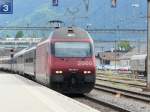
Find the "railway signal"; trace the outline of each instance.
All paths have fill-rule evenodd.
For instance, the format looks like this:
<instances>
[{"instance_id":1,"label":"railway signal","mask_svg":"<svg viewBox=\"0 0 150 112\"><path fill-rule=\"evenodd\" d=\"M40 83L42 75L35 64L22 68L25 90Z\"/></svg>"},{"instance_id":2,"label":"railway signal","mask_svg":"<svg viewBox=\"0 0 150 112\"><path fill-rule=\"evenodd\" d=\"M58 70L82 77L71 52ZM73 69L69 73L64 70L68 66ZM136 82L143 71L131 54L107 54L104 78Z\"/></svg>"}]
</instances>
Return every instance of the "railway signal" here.
<instances>
[{"instance_id":1,"label":"railway signal","mask_svg":"<svg viewBox=\"0 0 150 112\"><path fill-rule=\"evenodd\" d=\"M58 2L60 1L57 0L52 0L52 5L54 6L58 6Z\"/></svg>"},{"instance_id":2,"label":"railway signal","mask_svg":"<svg viewBox=\"0 0 150 112\"><path fill-rule=\"evenodd\" d=\"M116 7L117 0L112 0L112 6L111 4L112 8L114 8Z\"/></svg>"},{"instance_id":3,"label":"railway signal","mask_svg":"<svg viewBox=\"0 0 150 112\"><path fill-rule=\"evenodd\" d=\"M13 58L14 54L14 49L10 49L10 57Z\"/></svg>"}]
</instances>

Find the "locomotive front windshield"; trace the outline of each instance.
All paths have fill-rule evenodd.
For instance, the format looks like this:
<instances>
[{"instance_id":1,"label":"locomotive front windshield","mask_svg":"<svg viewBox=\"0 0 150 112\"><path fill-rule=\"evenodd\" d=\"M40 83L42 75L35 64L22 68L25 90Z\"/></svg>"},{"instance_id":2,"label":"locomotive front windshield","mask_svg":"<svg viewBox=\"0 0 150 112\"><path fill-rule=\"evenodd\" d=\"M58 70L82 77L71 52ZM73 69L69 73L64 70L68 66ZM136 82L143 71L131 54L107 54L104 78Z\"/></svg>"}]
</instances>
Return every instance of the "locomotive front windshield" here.
<instances>
[{"instance_id":1,"label":"locomotive front windshield","mask_svg":"<svg viewBox=\"0 0 150 112\"><path fill-rule=\"evenodd\" d=\"M55 56L58 57L90 57L92 54L91 44L86 42L56 42L55 45L54 50L55 48Z\"/></svg>"}]
</instances>

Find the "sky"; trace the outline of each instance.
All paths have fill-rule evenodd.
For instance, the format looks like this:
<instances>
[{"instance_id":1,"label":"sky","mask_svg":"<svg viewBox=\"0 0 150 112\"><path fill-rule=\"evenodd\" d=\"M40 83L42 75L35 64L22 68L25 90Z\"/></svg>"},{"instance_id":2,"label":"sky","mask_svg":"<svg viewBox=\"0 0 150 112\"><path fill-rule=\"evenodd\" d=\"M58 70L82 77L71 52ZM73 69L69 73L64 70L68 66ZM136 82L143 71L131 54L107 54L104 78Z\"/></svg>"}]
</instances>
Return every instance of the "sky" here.
<instances>
[{"instance_id":1,"label":"sky","mask_svg":"<svg viewBox=\"0 0 150 112\"><path fill-rule=\"evenodd\" d=\"M84 28L88 25L90 28L105 29L147 29L147 18L146 20L147 14L147 0L117 0L116 7L114 8L113 9L111 0L90 0L89 4L88 11L86 10L86 6L83 1L85 0L59 0L59 4L58 7L56 7L52 6L52 0L37 0L35 3L35 0L14 0L13 6L14 6L13 14L9 14L5 15L4 14L0 14L0 26L23 26L29 23L30 23L30 26L45 26L47 25L47 21L53 19L59 19L65 22L67 26L74 24L77 26L83 27ZM118 39L145 40L147 35L146 36L146 32L137 34L137 32L130 34L126 33L122 33L112 32L114 33L91 34L94 39L99 40L109 40L109 39L113 40ZM75 18L73 22L73 17ZM44 15L46 12L46 16ZM38 18L40 19L35 19Z\"/></svg>"}]
</instances>

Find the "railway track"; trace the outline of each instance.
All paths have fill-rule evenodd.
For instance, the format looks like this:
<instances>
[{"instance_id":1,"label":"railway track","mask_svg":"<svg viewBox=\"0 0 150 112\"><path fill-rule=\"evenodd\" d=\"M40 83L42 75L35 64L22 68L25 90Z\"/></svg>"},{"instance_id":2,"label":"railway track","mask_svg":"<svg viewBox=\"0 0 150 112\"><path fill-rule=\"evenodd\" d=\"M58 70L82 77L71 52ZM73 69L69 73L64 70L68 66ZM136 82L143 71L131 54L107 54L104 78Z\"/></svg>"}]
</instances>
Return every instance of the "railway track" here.
<instances>
[{"instance_id":1,"label":"railway track","mask_svg":"<svg viewBox=\"0 0 150 112\"><path fill-rule=\"evenodd\" d=\"M111 79L98 77L95 79L99 81L104 81L113 83L122 84L128 85L132 87L133 86L134 87L141 88L145 88L146 87L146 83L137 84L130 81L118 80L113 80L115 79L109 80Z\"/></svg>"},{"instance_id":2,"label":"railway track","mask_svg":"<svg viewBox=\"0 0 150 112\"><path fill-rule=\"evenodd\" d=\"M116 87L106 86L107 85L96 84L94 90L95 90L97 91L97 95L100 96L99 94L102 92L103 94L107 93L114 97L119 94L119 97L126 99L128 103L128 99L133 100L135 102L139 102L144 105L144 104L149 104L150 102L150 94L146 93L139 92L128 90L121 89ZM130 103L129 105L119 104L115 103L112 101L112 102L108 100L102 99L104 98L99 98L95 95L89 94L85 94L83 99L86 100L88 100L90 102L94 102L96 106L97 105L102 105L106 108L104 112L106 111L107 110L108 112L107 108L111 109L109 110L109 112L112 108L113 112L134 112L134 108L136 112L148 112L144 110L147 110L145 109L144 109L142 110L143 107L146 108L143 106L144 107L140 106L142 107L136 106L138 107L139 107L138 109L135 109L136 107L135 105L134 107L130 106L130 105L134 105L134 103ZM125 82L126 81L122 82L116 81L111 81L109 82L118 83L124 84L128 85L127 84L131 86L143 88L145 87L144 85L136 84L132 83L132 81L130 79L131 83ZM141 109L140 111L137 111L140 107ZM103 112L101 109L97 109L100 110L102 112ZM102 80L105 81L109 81L107 80ZM101 79L96 79L99 80ZM89 103L88 105L90 106ZM141 82L143 82L142 80ZM108 98L109 100L109 97Z\"/></svg>"},{"instance_id":3,"label":"railway track","mask_svg":"<svg viewBox=\"0 0 150 112\"><path fill-rule=\"evenodd\" d=\"M143 102L147 102L150 103L150 94L146 93L139 92L128 90L123 89L109 86L104 85L100 84L96 84L95 87L96 90L103 91L114 94L119 94L123 96L137 100L139 100Z\"/></svg>"},{"instance_id":4,"label":"railway track","mask_svg":"<svg viewBox=\"0 0 150 112\"><path fill-rule=\"evenodd\" d=\"M111 108L111 112L113 111L118 112L129 112L131 111L126 108L120 107L122 106L114 105L113 103L102 100L98 99L97 98L92 96L89 94L85 94L85 98L91 101L96 103L97 104L102 105L106 108L110 108L109 109ZM106 112L105 110L104 112ZM101 111L101 110L100 109L100 111Z\"/></svg>"},{"instance_id":5,"label":"railway track","mask_svg":"<svg viewBox=\"0 0 150 112\"><path fill-rule=\"evenodd\" d=\"M117 106L111 106L113 105L106 103L108 102L101 101L96 98L91 97L89 94L83 94L85 95L81 95L77 96L79 95L72 96L68 96L72 98L73 98L73 99L85 104L98 110L101 112L128 112L130 112L126 110L126 111L124 109L116 107Z\"/></svg>"},{"instance_id":6,"label":"railway track","mask_svg":"<svg viewBox=\"0 0 150 112\"><path fill-rule=\"evenodd\" d=\"M142 82L144 82L142 83L146 82L146 80L143 76L143 79L137 79L125 77L121 76L117 76L111 75L110 76L107 74L98 74L100 75L97 74L98 79L99 78L103 77L104 78L111 78L121 80L127 80L134 81L132 80Z\"/></svg>"},{"instance_id":7,"label":"railway track","mask_svg":"<svg viewBox=\"0 0 150 112\"><path fill-rule=\"evenodd\" d=\"M140 102L142 104L149 104L150 102L150 94L146 93L137 92L128 90L121 89L117 88L104 85L96 84L94 90L98 91L97 92L97 96L93 94L85 94L85 98L100 105L102 105L106 107L107 109L107 107L112 109L116 111L117 112L131 112L133 111L138 112L136 109L134 111L134 107L135 109L137 107L135 106L136 107L129 106L134 104L134 102ZM133 103L129 102L131 103L129 105L121 104L114 103L113 101L111 102L110 100L106 100L102 98L104 97L99 95L104 95L102 94L108 94L114 98L114 95L115 97L118 93L123 99L126 99L128 103L128 99L133 100ZM144 110L140 110L139 112L143 112L143 111ZM98 96L102 97L100 98L98 98ZM145 112L146 112L148 111L145 111L146 109L144 111ZM140 108L143 106L139 107ZM107 98L109 99L109 97ZM101 92L103 93L100 93ZM121 101L122 103L122 100Z\"/></svg>"}]
</instances>

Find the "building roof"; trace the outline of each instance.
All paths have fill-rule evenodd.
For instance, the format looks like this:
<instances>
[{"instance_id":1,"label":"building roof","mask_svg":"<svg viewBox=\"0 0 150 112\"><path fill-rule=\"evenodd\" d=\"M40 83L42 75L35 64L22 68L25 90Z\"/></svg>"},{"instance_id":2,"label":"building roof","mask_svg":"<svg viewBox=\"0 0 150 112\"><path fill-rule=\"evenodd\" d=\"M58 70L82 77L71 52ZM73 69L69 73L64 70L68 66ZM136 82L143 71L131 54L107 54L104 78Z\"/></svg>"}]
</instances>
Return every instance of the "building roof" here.
<instances>
[{"instance_id":1,"label":"building roof","mask_svg":"<svg viewBox=\"0 0 150 112\"><path fill-rule=\"evenodd\" d=\"M130 51L122 56L121 58L120 56L120 60L129 60L133 55L146 54L147 52L147 48L146 50L145 46L142 46L142 48L139 52L138 49L139 48L135 48Z\"/></svg>"},{"instance_id":2,"label":"building roof","mask_svg":"<svg viewBox=\"0 0 150 112\"><path fill-rule=\"evenodd\" d=\"M141 54L139 55L135 55L131 56L131 60L145 60L147 55L148 54Z\"/></svg>"},{"instance_id":3,"label":"building roof","mask_svg":"<svg viewBox=\"0 0 150 112\"><path fill-rule=\"evenodd\" d=\"M99 57L104 60L106 60L115 61L115 60L119 61L121 56L122 56L126 53L118 52L99 52L97 56L98 57Z\"/></svg>"}]
</instances>

